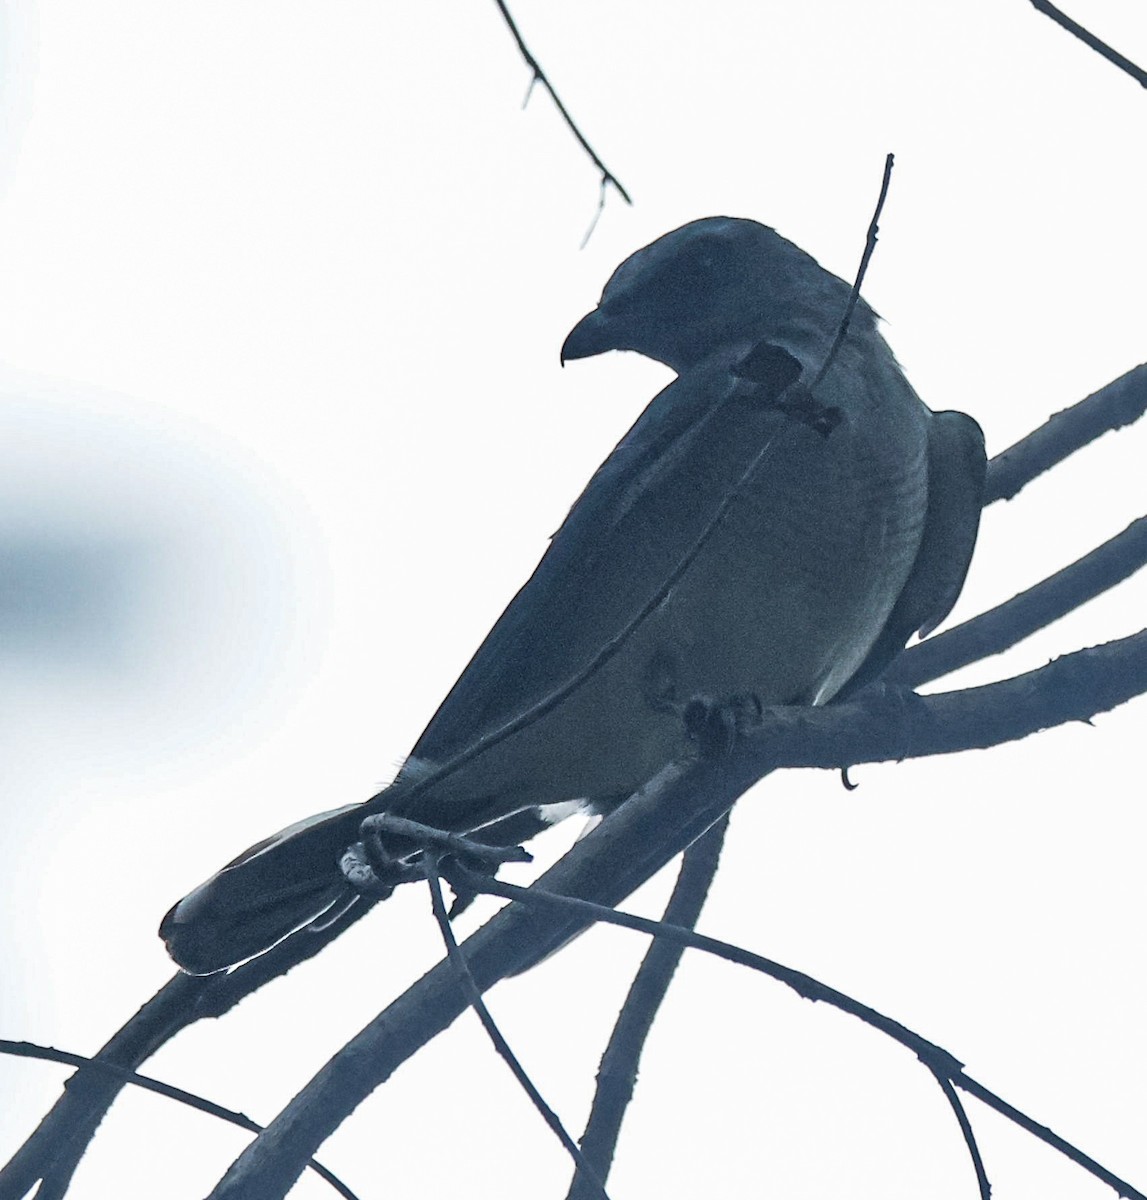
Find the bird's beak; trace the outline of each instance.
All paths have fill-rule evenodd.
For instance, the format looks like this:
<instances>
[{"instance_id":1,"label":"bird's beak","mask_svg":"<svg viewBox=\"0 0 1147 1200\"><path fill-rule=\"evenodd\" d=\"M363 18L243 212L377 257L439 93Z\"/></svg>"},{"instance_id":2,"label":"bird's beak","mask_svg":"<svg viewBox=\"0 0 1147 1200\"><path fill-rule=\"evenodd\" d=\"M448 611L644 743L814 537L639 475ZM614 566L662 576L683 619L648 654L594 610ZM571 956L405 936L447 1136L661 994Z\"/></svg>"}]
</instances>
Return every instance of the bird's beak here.
<instances>
[{"instance_id":1,"label":"bird's beak","mask_svg":"<svg viewBox=\"0 0 1147 1200\"><path fill-rule=\"evenodd\" d=\"M585 358L619 348L616 338L617 334L615 323L598 308L590 312L577 323L566 338L561 350L561 360L563 367L567 360Z\"/></svg>"}]
</instances>

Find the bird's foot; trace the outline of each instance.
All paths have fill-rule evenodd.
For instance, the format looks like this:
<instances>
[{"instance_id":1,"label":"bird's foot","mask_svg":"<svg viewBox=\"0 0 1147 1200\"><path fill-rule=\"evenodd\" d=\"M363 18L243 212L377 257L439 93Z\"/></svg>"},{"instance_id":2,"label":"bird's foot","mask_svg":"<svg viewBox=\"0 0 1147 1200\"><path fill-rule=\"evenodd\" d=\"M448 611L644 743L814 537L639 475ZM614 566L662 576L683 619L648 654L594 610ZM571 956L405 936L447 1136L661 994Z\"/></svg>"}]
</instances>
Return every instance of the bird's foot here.
<instances>
[{"instance_id":1,"label":"bird's foot","mask_svg":"<svg viewBox=\"0 0 1147 1200\"><path fill-rule=\"evenodd\" d=\"M427 853L438 863L438 870L449 879L449 864L455 860L474 872L493 874L503 862L532 862L532 856L522 846L491 846L461 835L384 813L367 816L359 827L360 840L346 849L339 861L340 872L354 889L366 895L388 897L398 884L425 878ZM451 881L458 898L451 912L452 916L467 906L473 896L459 891L458 885Z\"/></svg>"},{"instance_id":2,"label":"bird's foot","mask_svg":"<svg viewBox=\"0 0 1147 1200\"><path fill-rule=\"evenodd\" d=\"M716 755L728 754L739 737L759 726L763 713L763 706L758 696L752 693L744 693L717 702L705 697L696 697L684 706L682 717L687 731L699 744L704 755Z\"/></svg>"}]
</instances>

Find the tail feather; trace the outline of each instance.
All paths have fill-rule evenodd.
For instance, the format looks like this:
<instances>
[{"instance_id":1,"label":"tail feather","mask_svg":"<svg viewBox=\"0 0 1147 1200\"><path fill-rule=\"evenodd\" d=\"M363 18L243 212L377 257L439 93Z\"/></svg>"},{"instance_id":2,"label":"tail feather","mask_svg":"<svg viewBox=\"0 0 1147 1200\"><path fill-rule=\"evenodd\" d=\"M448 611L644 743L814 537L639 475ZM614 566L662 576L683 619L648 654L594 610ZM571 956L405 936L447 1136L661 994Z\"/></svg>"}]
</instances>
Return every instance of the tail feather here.
<instances>
[{"instance_id":1,"label":"tail feather","mask_svg":"<svg viewBox=\"0 0 1147 1200\"><path fill-rule=\"evenodd\" d=\"M354 840L362 815L357 804L318 815L291 826L248 850L178 902L164 917L159 931L173 960L189 974L204 975L218 972L265 951L297 930L315 922L325 923L341 914L355 895L338 871L338 856Z\"/></svg>"},{"instance_id":2,"label":"tail feather","mask_svg":"<svg viewBox=\"0 0 1147 1200\"><path fill-rule=\"evenodd\" d=\"M188 974L207 975L222 971L258 955L305 927L321 930L342 915L359 895L341 874L339 860L346 848L357 840L363 817L380 810L377 796L365 804L354 804L306 819L249 848L174 905L161 922L159 932L173 960ZM579 803L525 808L468 831L475 840L492 845L516 845L583 806ZM417 855L417 845L398 842L387 848L394 853ZM456 820L442 823L446 828L461 824Z\"/></svg>"}]
</instances>

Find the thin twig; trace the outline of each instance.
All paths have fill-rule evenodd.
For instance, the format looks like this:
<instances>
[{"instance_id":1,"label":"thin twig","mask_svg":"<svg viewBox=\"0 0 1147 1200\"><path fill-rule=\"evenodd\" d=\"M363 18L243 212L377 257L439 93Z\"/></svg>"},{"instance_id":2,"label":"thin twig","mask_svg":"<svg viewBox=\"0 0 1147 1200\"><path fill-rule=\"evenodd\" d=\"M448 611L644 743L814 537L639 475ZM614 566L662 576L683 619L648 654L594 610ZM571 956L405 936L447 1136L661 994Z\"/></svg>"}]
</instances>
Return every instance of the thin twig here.
<instances>
[{"instance_id":1,"label":"thin twig","mask_svg":"<svg viewBox=\"0 0 1147 1200\"><path fill-rule=\"evenodd\" d=\"M912 1051L939 1080L945 1080L974 1096L1116 1190L1125 1200L1147 1200L1146 1196L1061 1137L1006 1102L967 1075L959 1059L901 1023L806 974L738 946L685 929L644 918L571 896L558 895L537 887L525 888L463 870L463 876L472 889L530 905L550 905L583 914L586 918L627 928L709 953L737 965L748 967L783 983L807 1000L822 1002L855 1017ZM982 1194L986 1178L974 1138L968 1144L974 1159ZM966 1115L957 1100L956 1112L967 1141L969 1133Z\"/></svg>"},{"instance_id":2,"label":"thin twig","mask_svg":"<svg viewBox=\"0 0 1147 1200\"><path fill-rule=\"evenodd\" d=\"M963 1104L950 1079L943 1074L932 1072L949 1103L960 1127L972 1161L978 1184L981 1200L991 1200L991 1187L975 1135Z\"/></svg>"},{"instance_id":3,"label":"thin twig","mask_svg":"<svg viewBox=\"0 0 1147 1200\"><path fill-rule=\"evenodd\" d=\"M648 949L620 1012L598 1070L595 1095L581 1143L582 1151L601 1179L607 1181L625 1112L634 1094L640 1060L655 1017L665 997L683 952L683 947L657 938ZM727 813L684 852L680 874L662 919L665 923L692 929L700 914L717 869L729 820ZM587 1200L591 1186L578 1173L573 1180L566 1200Z\"/></svg>"},{"instance_id":4,"label":"thin twig","mask_svg":"<svg viewBox=\"0 0 1147 1200\"><path fill-rule=\"evenodd\" d=\"M890 152L886 156L880 193L868 229L865 246L856 277L833 341L827 354L810 387L814 391L824 378L846 336L852 316L859 299L861 287L878 238L878 225L889 187L895 156Z\"/></svg>"},{"instance_id":5,"label":"thin twig","mask_svg":"<svg viewBox=\"0 0 1147 1200\"><path fill-rule=\"evenodd\" d=\"M547 91L568 128L600 173L603 191L606 186L612 186L627 204L632 204L631 197L617 178L605 165L576 124L537 60L527 47L515 22L503 0L494 0L518 47L519 52L532 72L531 91L534 83L540 83Z\"/></svg>"},{"instance_id":6,"label":"thin twig","mask_svg":"<svg viewBox=\"0 0 1147 1200\"><path fill-rule=\"evenodd\" d=\"M175 1086L98 1059L29 1042L0 1039L0 1053L8 1055L88 1068L94 1071L108 1073L120 1084L129 1084L168 1098L225 1121L246 1131L258 1134L264 1128L244 1114L224 1107L214 1102ZM307 1165L347 1200L357 1200L355 1193L327 1168L312 1158Z\"/></svg>"},{"instance_id":7,"label":"thin twig","mask_svg":"<svg viewBox=\"0 0 1147 1200\"><path fill-rule=\"evenodd\" d=\"M1046 1126L1039 1123L1001 1098L974 1079L961 1072L958 1079L953 1078L953 1083L966 1093L974 1097L1060 1153L1106 1184L1127 1200L1144 1200L1142 1193L1074 1146Z\"/></svg>"},{"instance_id":8,"label":"thin twig","mask_svg":"<svg viewBox=\"0 0 1147 1200\"><path fill-rule=\"evenodd\" d=\"M1132 78L1142 86L1147 88L1147 73L1130 60L1111 47L1046 0L1030 0L1034 8L1051 19Z\"/></svg>"},{"instance_id":9,"label":"thin twig","mask_svg":"<svg viewBox=\"0 0 1147 1200\"><path fill-rule=\"evenodd\" d=\"M466 958L454 936L442 892L437 854L432 850L425 850L422 862L430 892L433 911L450 959L468 1001L496 1049L535 1108L566 1150L575 1164L578 1174L586 1177L601 1200L609 1200L605 1188L558 1116L541 1095L492 1018L467 964Z\"/></svg>"}]
</instances>

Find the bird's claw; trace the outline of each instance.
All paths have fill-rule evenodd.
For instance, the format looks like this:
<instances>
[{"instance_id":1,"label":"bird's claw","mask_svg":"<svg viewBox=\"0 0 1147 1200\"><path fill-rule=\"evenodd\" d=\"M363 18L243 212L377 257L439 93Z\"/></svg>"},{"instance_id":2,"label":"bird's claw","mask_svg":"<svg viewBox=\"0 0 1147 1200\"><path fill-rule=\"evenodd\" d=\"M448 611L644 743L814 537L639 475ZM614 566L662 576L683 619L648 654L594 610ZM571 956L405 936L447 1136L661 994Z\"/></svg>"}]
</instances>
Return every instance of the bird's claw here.
<instances>
[{"instance_id":1,"label":"bird's claw","mask_svg":"<svg viewBox=\"0 0 1147 1200\"><path fill-rule=\"evenodd\" d=\"M760 725L764 709L759 697L752 693L745 693L718 702L704 697L696 697L685 706L682 716L687 731L700 745L703 753L710 755L727 754L740 736Z\"/></svg>"}]
</instances>

